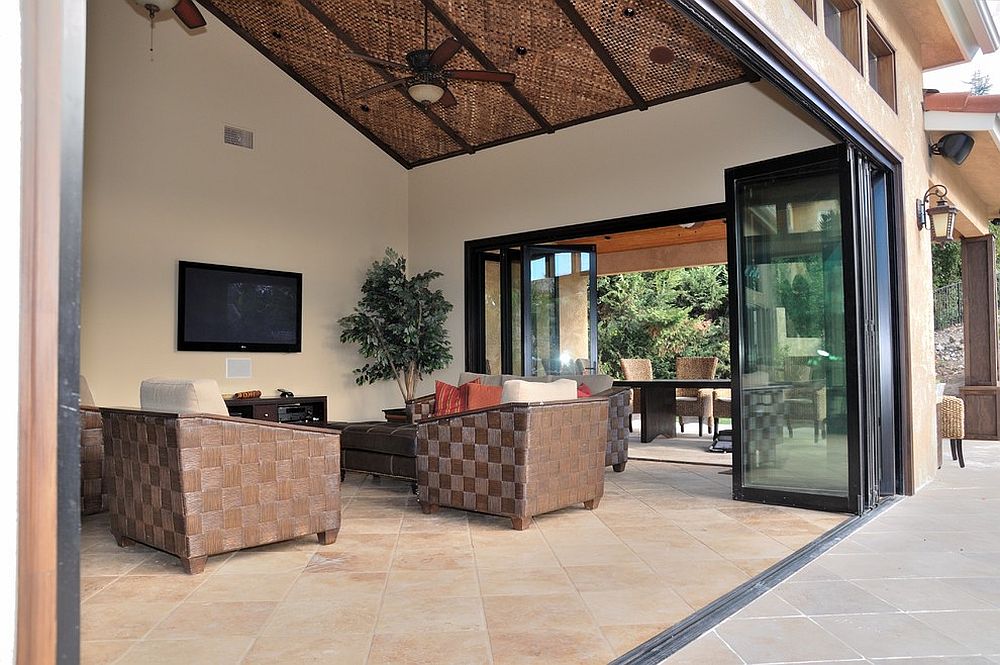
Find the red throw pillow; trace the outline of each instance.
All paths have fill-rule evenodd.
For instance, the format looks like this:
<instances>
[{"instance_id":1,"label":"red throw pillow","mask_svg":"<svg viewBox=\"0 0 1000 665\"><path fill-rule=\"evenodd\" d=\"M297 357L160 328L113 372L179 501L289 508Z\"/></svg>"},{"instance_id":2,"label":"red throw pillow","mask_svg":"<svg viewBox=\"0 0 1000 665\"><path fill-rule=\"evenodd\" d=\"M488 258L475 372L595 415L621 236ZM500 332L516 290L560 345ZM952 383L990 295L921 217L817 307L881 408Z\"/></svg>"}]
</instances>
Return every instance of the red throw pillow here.
<instances>
[{"instance_id":1,"label":"red throw pillow","mask_svg":"<svg viewBox=\"0 0 1000 665\"><path fill-rule=\"evenodd\" d=\"M434 415L438 416L458 413L468 409L468 402L469 386L480 383L478 379L460 386L455 386L439 381L435 381L435 406Z\"/></svg>"},{"instance_id":2,"label":"red throw pillow","mask_svg":"<svg viewBox=\"0 0 1000 665\"><path fill-rule=\"evenodd\" d=\"M467 408L471 410L485 408L500 405L503 387L497 386L482 385L477 381L464 385L468 387L468 395Z\"/></svg>"},{"instance_id":3,"label":"red throw pillow","mask_svg":"<svg viewBox=\"0 0 1000 665\"><path fill-rule=\"evenodd\" d=\"M583 384L579 384L577 390L578 399L579 398L589 397L593 395L592 394L591 390L587 385Z\"/></svg>"}]
</instances>

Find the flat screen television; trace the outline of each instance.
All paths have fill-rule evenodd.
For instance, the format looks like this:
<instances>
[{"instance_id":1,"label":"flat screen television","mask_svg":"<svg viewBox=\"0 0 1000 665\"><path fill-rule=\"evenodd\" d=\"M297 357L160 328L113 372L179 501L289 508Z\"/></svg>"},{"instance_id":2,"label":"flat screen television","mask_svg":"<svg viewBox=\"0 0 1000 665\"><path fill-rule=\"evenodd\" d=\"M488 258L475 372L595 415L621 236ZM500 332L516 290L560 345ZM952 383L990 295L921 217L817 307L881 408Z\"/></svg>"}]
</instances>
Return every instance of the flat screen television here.
<instances>
[{"instance_id":1,"label":"flat screen television","mask_svg":"<svg viewBox=\"0 0 1000 665\"><path fill-rule=\"evenodd\" d=\"M302 294L302 274L297 273L180 261L179 270L177 349L183 351L301 352Z\"/></svg>"}]
</instances>

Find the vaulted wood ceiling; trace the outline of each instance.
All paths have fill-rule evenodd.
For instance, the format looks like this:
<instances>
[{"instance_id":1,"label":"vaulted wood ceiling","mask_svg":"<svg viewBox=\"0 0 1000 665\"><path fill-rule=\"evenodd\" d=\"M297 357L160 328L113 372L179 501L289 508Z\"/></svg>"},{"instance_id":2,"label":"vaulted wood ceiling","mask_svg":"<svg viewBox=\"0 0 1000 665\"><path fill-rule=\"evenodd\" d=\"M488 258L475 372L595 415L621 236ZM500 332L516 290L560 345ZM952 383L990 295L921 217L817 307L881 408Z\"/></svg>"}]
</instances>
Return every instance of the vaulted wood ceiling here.
<instances>
[{"instance_id":1,"label":"vaulted wood ceiling","mask_svg":"<svg viewBox=\"0 0 1000 665\"><path fill-rule=\"evenodd\" d=\"M665 0L256 0L198 0L204 7L407 168L631 110L754 79L735 58ZM428 15L430 48L451 35L464 47L448 64L449 69L480 69L508 71L516 75L515 83L506 85L458 81L447 84L459 102L454 107L424 106L412 100L403 88L390 89L359 100L352 96L395 75L344 54L353 52L399 62L407 52L423 47L425 10ZM666 65L650 60L651 48L668 47L674 58Z\"/></svg>"}]
</instances>

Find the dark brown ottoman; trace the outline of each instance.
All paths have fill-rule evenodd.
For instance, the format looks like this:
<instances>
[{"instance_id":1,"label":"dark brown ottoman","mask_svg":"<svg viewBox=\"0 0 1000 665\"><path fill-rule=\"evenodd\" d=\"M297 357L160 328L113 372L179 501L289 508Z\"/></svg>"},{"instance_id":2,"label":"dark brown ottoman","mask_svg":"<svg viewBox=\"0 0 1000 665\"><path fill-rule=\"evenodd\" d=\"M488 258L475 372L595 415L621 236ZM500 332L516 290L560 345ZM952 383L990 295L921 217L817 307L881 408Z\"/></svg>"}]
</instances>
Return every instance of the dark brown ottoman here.
<instances>
[{"instance_id":1,"label":"dark brown ottoman","mask_svg":"<svg viewBox=\"0 0 1000 665\"><path fill-rule=\"evenodd\" d=\"M330 422L326 426L340 431L341 451L341 471L354 471L402 479L415 483L416 479L416 425L407 423L367 422Z\"/></svg>"}]
</instances>

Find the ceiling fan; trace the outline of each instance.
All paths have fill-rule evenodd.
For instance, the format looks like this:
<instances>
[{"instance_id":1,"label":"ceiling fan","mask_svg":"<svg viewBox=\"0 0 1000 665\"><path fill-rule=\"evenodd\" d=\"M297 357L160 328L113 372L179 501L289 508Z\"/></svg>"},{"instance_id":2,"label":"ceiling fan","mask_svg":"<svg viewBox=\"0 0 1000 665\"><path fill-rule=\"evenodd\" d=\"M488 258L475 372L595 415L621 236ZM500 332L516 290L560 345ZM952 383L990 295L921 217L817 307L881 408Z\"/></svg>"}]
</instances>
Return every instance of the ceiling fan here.
<instances>
[{"instance_id":1,"label":"ceiling fan","mask_svg":"<svg viewBox=\"0 0 1000 665\"><path fill-rule=\"evenodd\" d=\"M159 12L172 9L179 20L189 29L197 29L205 26L206 22L200 11L192 0L132 0L137 4L144 8L148 13L151 22Z\"/></svg>"},{"instance_id":2,"label":"ceiling fan","mask_svg":"<svg viewBox=\"0 0 1000 665\"><path fill-rule=\"evenodd\" d=\"M346 53L346 57L362 60L384 70L405 72L409 74L372 87L354 94L351 98L355 99L405 85L408 94L413 100L426 106L437 103L444 107L456 106L457 100L447 86L448 80L461 80L492 83L509 84L514 82L515 74L506 72L478 70L452 70L443 68L462 48L459 42L453 37L448 37L432 50L428 46L428 34L427 15L425 11L424 24L424 48L411 51L405 55L405 64L357 53Z\"/></svg>"}]
</instances>

